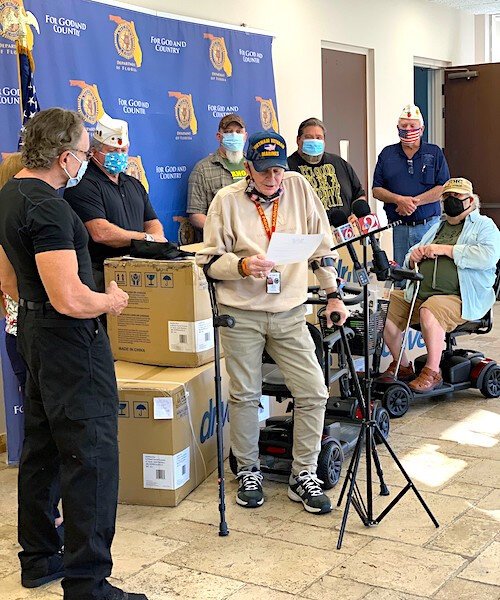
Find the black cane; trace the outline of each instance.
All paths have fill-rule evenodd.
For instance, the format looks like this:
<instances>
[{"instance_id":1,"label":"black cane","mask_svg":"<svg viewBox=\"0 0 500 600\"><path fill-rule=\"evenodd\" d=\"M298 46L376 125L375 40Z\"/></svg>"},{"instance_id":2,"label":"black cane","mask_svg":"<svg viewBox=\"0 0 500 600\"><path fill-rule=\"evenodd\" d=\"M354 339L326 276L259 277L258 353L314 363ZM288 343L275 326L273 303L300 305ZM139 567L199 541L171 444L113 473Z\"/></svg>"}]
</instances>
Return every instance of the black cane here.
<instances>
[{"instance_id":1,"label":"black cane","mask_svg":"<svg viewBox=\"0 0 500 600\"><path fill-rule=\"evenodd\" d=\"M208 287L213 316L214 338L214 358L215 374L214 378L215 386L216 412L216 431L217 453L218 481L219 503L220 522L219 525L219 536L227 536L229 532L225 516L225 490L224 467L224 446L223 433L224 417L222 407L222 393L220 359L220 348L219 327L234 327L235 323L234 318L228 315L218 315L218 308L215 293L214 281L207 277Z\"/></svg>"}]
</instances>

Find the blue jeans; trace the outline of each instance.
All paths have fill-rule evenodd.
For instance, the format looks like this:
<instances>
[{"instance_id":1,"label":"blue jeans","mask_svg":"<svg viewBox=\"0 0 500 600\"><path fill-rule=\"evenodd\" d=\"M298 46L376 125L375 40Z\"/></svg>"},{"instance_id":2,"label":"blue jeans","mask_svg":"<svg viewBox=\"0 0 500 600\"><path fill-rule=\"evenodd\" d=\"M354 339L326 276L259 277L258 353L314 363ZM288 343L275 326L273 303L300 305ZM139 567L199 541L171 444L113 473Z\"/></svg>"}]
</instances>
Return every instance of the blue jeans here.
<instances>
[{"instance_id":1,"label":"blue jeans","mask_svg":"<svg viewBox=\"0 0 500 600\"><path fill-rule=\"evenodd\" d=\"M424 224L412 226L413 225L400 225L393 228L393 250L394 260L402 267L406 256L406 255L411 247L418 243L429 229L439 221L440 217L438 216L432 218Z\"/></svg>"}]
</instances>

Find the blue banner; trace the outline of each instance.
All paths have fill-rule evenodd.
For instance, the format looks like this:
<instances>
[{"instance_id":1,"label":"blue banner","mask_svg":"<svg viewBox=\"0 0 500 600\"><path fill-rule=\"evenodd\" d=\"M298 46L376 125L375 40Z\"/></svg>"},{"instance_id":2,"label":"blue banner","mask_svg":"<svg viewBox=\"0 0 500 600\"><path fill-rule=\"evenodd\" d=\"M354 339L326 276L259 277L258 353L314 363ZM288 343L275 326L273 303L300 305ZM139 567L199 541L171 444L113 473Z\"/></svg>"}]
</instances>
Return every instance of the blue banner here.
<instances>
[{"instance_id":1,"label":"blue banner","mask_svg":"<svg viewBox=\"0 0 500 600\"><path fill-rule=\"evenodd\" d=\"M7 153L17 150L21 120L18 72L15 42L21 30L25 32L35 65L34 80L41 109L57 106L80 111L91 134L102 113L128 121L131 141L129 173L139 178L147 189L168 238L176 239L178 224L173 217L185 214L188 176L194 164L218 147L215 137L220 117L235 111L244 118L249 132L265 129L278 129L272 55L272 37L253 33L180 20L85 0L0 0L0 152Z\"/></svg>"},{"instance_id":2,"label":"blue banner","mask_svg":"<svg viewBox=\"0 0 500 600\"><path fill-rule=\"evenodd\" d=\"M12 368L10 360L6 350L5 337L5 319L0 319L0 354L3 382L3 390L6 422L7 434L7 461L9 465L14 465L18 464L20 459L24 437L24 400L20 389L18 380Z\"/></svg>"}]
</instances>

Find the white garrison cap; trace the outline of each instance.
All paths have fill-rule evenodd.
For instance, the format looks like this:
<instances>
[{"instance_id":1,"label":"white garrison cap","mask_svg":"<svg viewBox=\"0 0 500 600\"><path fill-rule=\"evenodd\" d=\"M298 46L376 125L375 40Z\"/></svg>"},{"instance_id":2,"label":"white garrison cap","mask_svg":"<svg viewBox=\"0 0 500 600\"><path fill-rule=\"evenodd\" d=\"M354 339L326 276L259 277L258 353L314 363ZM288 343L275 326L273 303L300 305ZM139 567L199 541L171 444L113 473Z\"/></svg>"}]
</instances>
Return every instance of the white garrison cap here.
<instances>
[{"instance_id":1,"label":"white garrison cap","mask_svg":"<svg viewBox=\"0 0 500 600\"><path fill-rule=\"evenodd\" d=\"M129 145L128 127L128 123L123 120L113 118L106 114L104 114L97 122L93 138L95 140L109 146L120 148Z\"/></svg>"},{"instance_id":2,"label":"white garrison cap","mask_svg":"<svg viewBox=\"0 0 500 600\"><path fill-rule=\"evenodd\" d=\"M422 114L419 107L414 104L407 104L403 109L398 119L414 119L419 120L423 124L424 122Z\"/></svg>"}]
</instances>

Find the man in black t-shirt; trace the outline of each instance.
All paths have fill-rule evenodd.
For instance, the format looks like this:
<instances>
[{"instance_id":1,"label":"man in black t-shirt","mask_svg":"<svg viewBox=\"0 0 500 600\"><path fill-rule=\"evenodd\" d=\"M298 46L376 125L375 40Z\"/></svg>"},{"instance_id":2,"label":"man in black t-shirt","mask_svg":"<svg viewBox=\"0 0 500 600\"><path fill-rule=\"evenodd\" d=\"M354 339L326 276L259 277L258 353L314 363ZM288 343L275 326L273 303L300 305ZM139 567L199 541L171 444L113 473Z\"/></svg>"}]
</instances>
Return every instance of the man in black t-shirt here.
<instances>
[{"instance_id":1,"label":"man in black t-shirt","mask_svg":"<svg viewBox=\"0 0 500 600\"><path fill-rule=\"evenodd\" d=\"M89 248L97 291L104 291L104 281L103 264L105 259L128 254L132 239L154 241L165 241L163 228L149 199L147 192L139 180L125 173L128 161L129 138L127 122L104 115L97 123L92 142L93 153L88 168L79 184L65 191L64 197L84 223L90 235Z\"/></svg>"},{"instance_id":2,"label":"man in black t-shirt","mask_svg":"<svg viewBox=\"0 0 500 600\"><path fill-rule=\"evenodd\" d=\"M32 589L63 576L64 600L147 600L144 594L127 594L106 581L111 574L112 562L110 549L114 533L118 490L117 391L113 361L108 338L97 317L103 313L120 314L127 304L129 296L112 281L104 294L95 292L86 229L67 202L55 193L58 188L77 184L86 169L89 150L89 138L80 115L71 111L55 108L38 113L26 126L22 153L23 169L3 187L0 193L0 281L16 279L19 293L18 348L28 367L24 409L25 436L19 469L18 492L18 519L22 586ZM53 521L53 505L58 484L59 472L64 513L65 536L63 549Z\"/></svg>"},{"instance_id":3,"label":"man in black t-shirt","mask_svg":"<svg viewBox=\"0 0 500 600\"><path fill-rule=\"evenodd\" d=\"M366 194L352 166L338 155L325 152L325 140L326 128L321 120L314 118L308 118L300 124L297 137L298 150L288 157L288 163L290 170L298 172L305 176L319 197L328 213L333 208L341 208L347 216L351 214L351 203L358 198L366 199Z\"/></svg>"}]
</instances>

